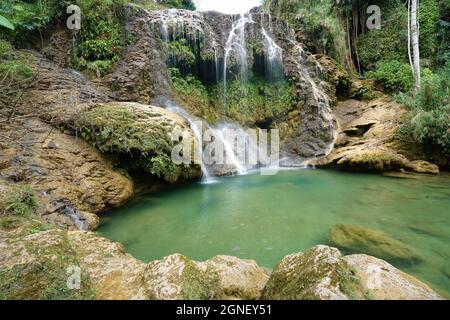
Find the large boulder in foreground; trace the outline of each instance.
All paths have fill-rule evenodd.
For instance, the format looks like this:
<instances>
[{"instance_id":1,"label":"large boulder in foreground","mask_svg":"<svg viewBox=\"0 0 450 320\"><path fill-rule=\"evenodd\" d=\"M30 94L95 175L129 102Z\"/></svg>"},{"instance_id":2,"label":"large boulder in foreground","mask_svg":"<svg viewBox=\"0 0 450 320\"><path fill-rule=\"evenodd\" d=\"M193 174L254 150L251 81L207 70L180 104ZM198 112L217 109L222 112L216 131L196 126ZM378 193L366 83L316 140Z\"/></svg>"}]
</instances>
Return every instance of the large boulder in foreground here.
<instances>
[{"instance_id":1,"label":"large boulder in foreground","mask_svg":"<svg viewBox=\"0 0 450 320\"><path fill-rule=\"evenodd\" d=\"M335 226L330 230L329 239L333 245L356 252L365 253L391 261L399 261L405 263L416 263L422 261L422 259L418 252L412 247L398 240L392 238L382 231L366 228L354 225L345 225L341 224Z\"/></svg>"},{"instance_id":2,"label":"large boulder in foreground","mask_svg":"<svg viewBox=\"0 0 450 320\"><path fill-rule=\"evenodd\" d=\"M230 256L217 256L205 262L198 263L198 267L208 274L216 274L219 281L218 286L218 297L221 299L239 299L252 300L259 299L266 284L269 277L264 270L253 260L245 260Z\"/></svg>"},{"instance_id":3,"label":"large boulder in foreground","mask_svg":"<svg viewBox=\"0 0 450 320\"><path fill-rule=\"evenodd\" d=\"M356 273L365 289L370 293L371 298L378 300L431 300L444 299L425 284L411 276L397 269L385 261L377 258L361 254L345 256L344 259L347 263Z\"/></svg>"},{"instance_id":4,"label":"large boulder in foreground","mask_svg":"<svg viewBox=\"0 0 450 320\"><path fill-rule=\"evenodd\" d=\"M319 245L304 253L298 253L287 256L280 261L273 271L263 293L263 299L276 300L336 300L363 299L367 297L367 294L352 270L342 258L342 254L335 248Z\"/></svg>"},{"instance_id":5,"label":"large boulder in foreground","mask_svg":"<svg viewBox=\"0 0 450 320\"><path fill-rule=\"evenodd\" d=\"M166 257L162 260L151 262L146 269L144 277L148 286L147 293L148 297L153 300L203 300L214 299L216 295L218 283L218 279L215 274L208 275L201 270L195 262L180 254L176 254L171 256Z\"/></svg>"},{"instance_id":6,"label":"large boulder in foreground","mask_svg":"<svg viewBox=\"0 0 450 320\"><path fill-rule=\"evenodd\" d=\"M195 299L259 299L266 283L269 278L262 268L257 265L255 261L249 260L244 260L230 256L217 256L205 262L199 262L193 261L184 256L179 254L175 254L164 258L163 260L155 261L149 264L145 273L145 281L148 289L148 295L150 299L166 300Z\"/></svg>"}]
</instances>

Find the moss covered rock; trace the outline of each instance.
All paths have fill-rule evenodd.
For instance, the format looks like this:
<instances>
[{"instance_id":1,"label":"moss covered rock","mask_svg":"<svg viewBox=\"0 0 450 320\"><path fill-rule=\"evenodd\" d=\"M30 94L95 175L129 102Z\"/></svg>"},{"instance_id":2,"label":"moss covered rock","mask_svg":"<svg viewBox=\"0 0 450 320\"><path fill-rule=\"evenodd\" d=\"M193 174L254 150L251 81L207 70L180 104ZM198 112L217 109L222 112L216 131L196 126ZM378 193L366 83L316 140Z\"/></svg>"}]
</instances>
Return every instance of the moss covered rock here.
<instances>
[{"instance_id":1,"label":"moss covered rock","mask_svg":"<svg viewBox=\"0 0 450 320\"><path fill-rule=\"evenodd\" d=\"M385 261L369 256L360 254L343 257L347 264L353 268L360 279L363 286L370 294L373 299L380 300L434 300L443 298L422 282L411 276L397 269Z\"/></svg>"},{"instance_id":2,"label":"moss covered rock","mask_svg":"<svg viewBox=\"0 0 450 320\"><path fill-rule=\"evenodd\" d=\"M355 252L364 253L388 260L389 261L399 261L409 263L415 263L419 262L423 259L414 248L402 242L392 238L388 235L381 231L366 228L354 225L344 225L340 224L333 227L330 231L329 238L332 244Z\"/></svg>"},{"instance_id":3,"label":"moss covered rock","mask_svg":"<svg viewBox=\"0 0 450 320\"><path fill-rule=\"evenodd\" d=\"M304 253L298 253L287 256L282 259L274 269L264 290L262 299L289 300L335 300L362 299L367 297L366 293L353 271L342 258L342 254L337 249L319 245Z\"/></svg>"},{"instance_id":4,"label":"moss covered rock","mask_svg":"<svg viewBox=\"0 0 450 320\"><path fill-rule=\"evenodd\" d=\"M25 236L23 239L19 237L5 237L4 233L0 231L0 243L2 250L0 257L0 299L79 299L93 299L95 295L88 274L81 272L81 289L71 289L67 286L68 280L67 268L79 267L79 263L74 252L69 243L66 232L61 230L51 230Z\"/></svg>"},{"instance_id":5,"label":"moss covered rock","mask_svg":"<svg viewBox=\"0 0 450 320\"><path fill-rule=\"evenodd\" d=\"M140 169L152 174L169 182L175 182L181 179L191 179L199 176L200 172L198 166L177 165L172 161L171 154L175 143L172 139L172 132L177 128L184 131L194 141L193 134L187 123L179 116L162 108L132 103L116 103L98 104L88 107L83 107L70 124L84 139L102 152L113 156L117 159L120 165L128 169L135 170Z\"/></svg>"},{"instance_id":6,"label":"moss covered rock","mask_svg":"<svg viewBox=\"0 0 450 320\"><path fill-rule=\"evenodd\" d=\"M148 285L147 289L148 297L154 300L177 300L190 299L194 300L213 299L217 297L219 282L217 274L208 274L201 270L195 262L180 254L176 254L167 257L162 260L153 262L149 264L145 272L145 281Z\"/></svg>"},{"instance_id":7,"label":"moss covered rock","mask_svg":"<svg viewBox=\"0 0 450 320\"><path fill-rule=\"evenodd\" d=\"M263 268L257 265L254 260L245 260L230 256L217 256L205 262L199 262L198 266L208 274L216 274L219 281L218 292L217 294L219 299L239 299L252 300L259 299L269 277Z\"/></svg>"}]
</instances>

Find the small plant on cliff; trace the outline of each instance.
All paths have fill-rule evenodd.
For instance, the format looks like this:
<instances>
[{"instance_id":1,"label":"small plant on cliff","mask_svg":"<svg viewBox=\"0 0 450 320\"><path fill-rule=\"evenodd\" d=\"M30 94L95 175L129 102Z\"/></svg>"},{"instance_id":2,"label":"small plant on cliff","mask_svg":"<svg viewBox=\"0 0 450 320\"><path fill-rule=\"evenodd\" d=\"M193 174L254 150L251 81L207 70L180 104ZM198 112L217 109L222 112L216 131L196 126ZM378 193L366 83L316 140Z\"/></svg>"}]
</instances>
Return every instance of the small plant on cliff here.
<instances>
[{"instance_id":1,"label":"small plant on cliff","mask_svg":"<svg viewBox=\"0 0 450 320\"><path fill-rule=\"evenodd\" d=\"M38 200L37 199L33 192L30 188L23 188L16 193L6 202L5 209L6 213L22 216L28 216L36 213L39 206Z\"/></svg>"}]
</instances>

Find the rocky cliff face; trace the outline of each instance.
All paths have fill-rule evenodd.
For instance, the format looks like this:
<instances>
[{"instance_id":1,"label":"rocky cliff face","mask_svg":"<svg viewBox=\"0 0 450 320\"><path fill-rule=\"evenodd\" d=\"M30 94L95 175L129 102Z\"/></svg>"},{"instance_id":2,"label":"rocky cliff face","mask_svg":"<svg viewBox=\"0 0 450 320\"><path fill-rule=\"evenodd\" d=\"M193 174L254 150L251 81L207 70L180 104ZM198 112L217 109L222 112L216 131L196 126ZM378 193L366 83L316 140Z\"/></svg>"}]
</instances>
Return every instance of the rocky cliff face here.
<instances>
[{"instance_id":1,"label":"rocky cliff face","mask_svg":"<svg viewBox=\"0 0 450 320\"><path fill-rule=\"evenodd\" d=\"M165 43L172 40L185 39L189 45L195 47L199 56L203 62L197 68L199 72L219 81L224 81L225 91L227 81L236 76L244 82L252 68L257 67L255 59L260 59L264 61L260 67L264 69L268 78L286 75L294 80L297 94L302 101L297 110L276 120L277 123L290 122L289 126L282 125L278 126L282 132L284 153L299 163L307 158L321 158L329 153L335 140L336 125L331 108L334 93L324 81L320 63L296 39L293 31L283 22L272 21L272 17L261 12L259 7L244 15L228 15L215 12L194 12L186 10L177 10L147 11L135 5L127 5L127 28L136 37L136 42L125 51L125 57L111 76L106 79L114 89L116 100L137 101L147 103L159 95L170 95L170 83L165 62L168 58ZM215 106L218 110L223 106Z\"/></svg>"}]
</instances>

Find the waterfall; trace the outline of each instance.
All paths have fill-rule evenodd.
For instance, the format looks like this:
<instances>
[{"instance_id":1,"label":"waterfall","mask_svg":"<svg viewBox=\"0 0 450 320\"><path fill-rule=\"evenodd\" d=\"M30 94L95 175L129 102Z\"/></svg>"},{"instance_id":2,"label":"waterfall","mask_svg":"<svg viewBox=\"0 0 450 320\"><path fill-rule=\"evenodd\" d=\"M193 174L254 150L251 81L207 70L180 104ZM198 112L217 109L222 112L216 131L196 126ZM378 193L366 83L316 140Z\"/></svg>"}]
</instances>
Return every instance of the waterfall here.
<instances>
[{"instance_id":1,"label":"waterfall","mask_svg":"<svg viewBox=\"0 0 450 320\"><path fill-rule=\"evenodd\" d=\"M200 158L200 165L202 173L202 180L210 180L210 174L208 169L204 163L203 154L203 133L202 129L198 127L197 122L185 109L177 105L169 99L165 101L166 106L166 110L176 113L185 119L189 124L194 134L198 147Z\"/></svg>"},{"instance_id":2,"label":"waterfall","mask_svg":"<svg viewBox=\"0 0 450 320\"><path fill-rule=\"evenodd\" d=\"M241 75L241 79L242 83L246 83L247 79L248 63L248 57L247 46L245 38L245 27L247 23L253 23L251 15L247 14L240 14L238 21L233 21L233 24L225 45L224 58L224 67L223 71L224 73L223 77L224 81L224 95L225 107L226 105L227 83L227 68L228 60L233 52L237 53L233 56L236 58L239 68L239 74Z\"/></svg>"},{"instance_id":3,"label":"waterfall","mask_svg":"<svg viewBox=\"0 0 450 320\"><path fill-rule=\"evenodd\" d=\"M267 80L271 82L276 81L283 77L283 52L282 48L278 46L272 37L273 33L272 19L270 14L268 14L269 34L264 27L263 15L261 19L261 32L263 36L263 40L265 56L266 74Z\"/></svg>"}]
</instances>

